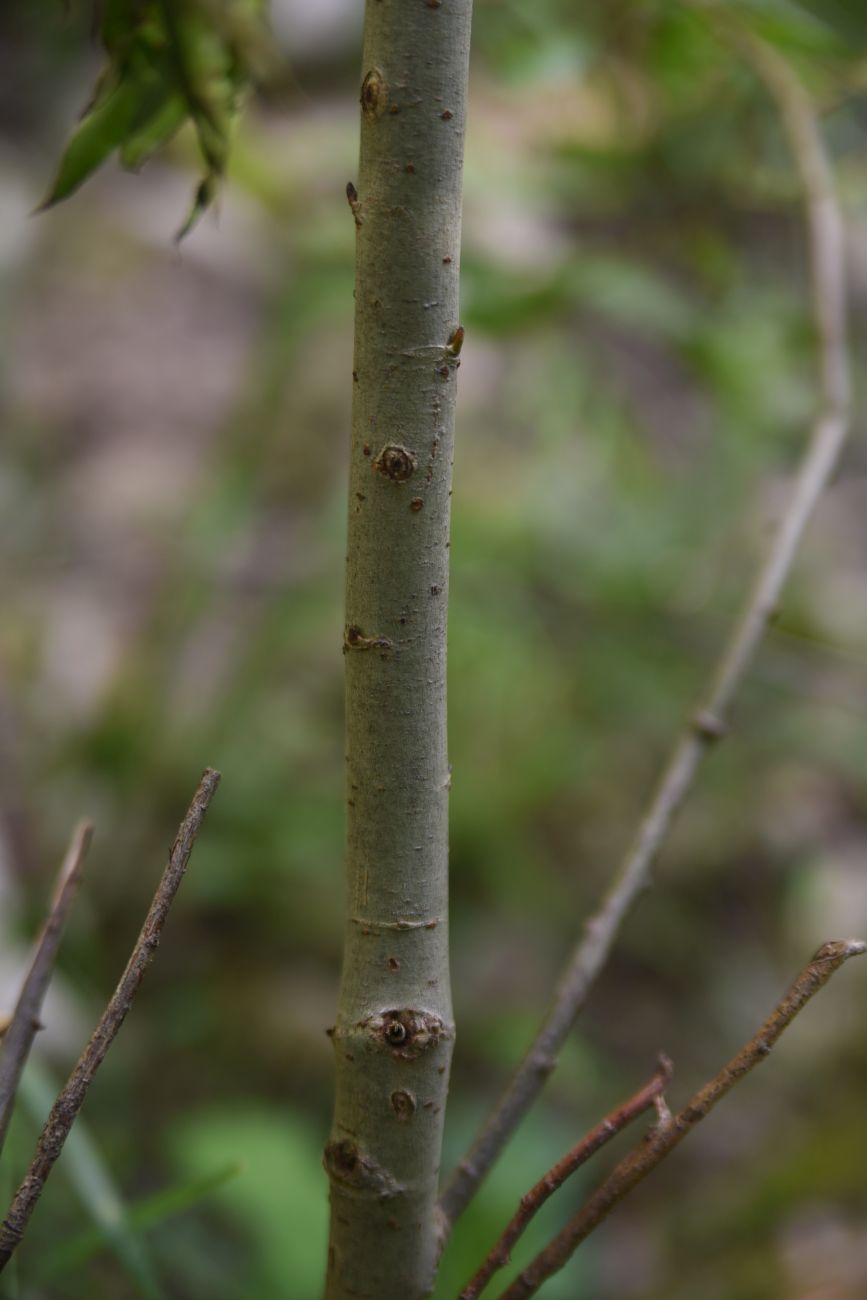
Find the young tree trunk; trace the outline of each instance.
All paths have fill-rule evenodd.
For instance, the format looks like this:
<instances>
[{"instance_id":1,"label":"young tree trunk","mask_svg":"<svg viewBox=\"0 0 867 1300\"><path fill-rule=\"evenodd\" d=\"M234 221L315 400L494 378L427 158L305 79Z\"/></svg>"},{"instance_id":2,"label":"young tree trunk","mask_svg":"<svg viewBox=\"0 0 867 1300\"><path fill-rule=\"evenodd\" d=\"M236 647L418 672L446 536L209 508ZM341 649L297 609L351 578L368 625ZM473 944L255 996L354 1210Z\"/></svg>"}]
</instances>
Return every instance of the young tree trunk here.
<instances>
[{"instance_id":1,"label":"young tree trunk","mask_svg":"<svg viewBox=\"0 0 867 1300\"><path fill-rule=\"evenodd\" d=\"M348 893L343 976L334 1040L337 1080L334 1122L324 1159L331 1183L331 1225L326 1300L416 1300L432 1290L440 1244L435 1206L444 1113L453 1037L447 942L448 764L446 738L446 639L449 527L456 371L463 332L457 324L462 163L471 0L367 0L364 38L359 181L346 189L357 228L355 356L345 628L348 840Z\"/></svg>"}]
</instances>

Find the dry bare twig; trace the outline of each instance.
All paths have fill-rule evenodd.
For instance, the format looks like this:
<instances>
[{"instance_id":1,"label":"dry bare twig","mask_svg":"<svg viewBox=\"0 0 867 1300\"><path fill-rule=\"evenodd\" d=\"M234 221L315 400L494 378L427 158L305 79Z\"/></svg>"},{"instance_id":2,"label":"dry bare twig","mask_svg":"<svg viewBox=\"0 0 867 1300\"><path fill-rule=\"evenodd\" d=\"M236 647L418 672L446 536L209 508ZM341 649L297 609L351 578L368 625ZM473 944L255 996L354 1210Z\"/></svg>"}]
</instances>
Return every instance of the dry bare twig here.
<instances>
[{"instance_id":1,"label":"dry bare twig","mask_svg":"<svg viewBox=\"0 0 867 1300\"><path fill-rule=\"evenodd\" d=\"M40 1136L33 1159L0 1227L0 1273L5 1268L21 1239L48 1177L62 1149L67 1136L80 1111L94 1076L106 1055L130 1008L145 971L156 951L168 913L184 874L207 809L219 783L220 774L209 767L204 773L172 846L168 862L125 970L95 1030L53 1106Z\"/></svg>"},{"instance_id":2,"label":"dry bare twig","mask_svg":"<svg viewBox=\"0 0 867 1300\"><path fill-rule=\"evenodd\" d=\"M734 699L764 635L777 612L780 596L814 507L833 474L849 429L850 385L846 343L845 266L843 226L830 167L810 99L790 67L772 50L752 36L744 47L776 105L800 179L806 209L813 310L817 337L819 405L812 431L793 489L773 541L697 709L679 736L631 844L599 909L584 926L582 936L568 959L553 1000L541 1028L470 1148L445 1186L439 1202L447 1231L466 1206L554 1069L559 1052L609 954L624 917L649 880L651 869L707 751L725 734Z\"/></svg>"},{"instance_id":3,"label":"dry bare twig","mask_svg":"<svg viewBox=\"0 0 867 1300\"><path fill-rule=\"evenodd\" d=\"M653 1108L662 1095L672 1076L672 1063L666 1056L660 1055L657 1071L643 1087L613 1110L591 1130L523 1196L517 1211L477 1272L461 1292L458 1300L477 1300L496 1272L509 1263L513 1247L541 1207L557 1189L597 1151L646 1110Z\"/></svg>"},{"instance_id":4,"label":"dry bare twig","mask_svg":"<svg viewBox=\"0 0 867 1300\"><path fill-rule=\"evenodd\" d=\"M637 1148L625 1157L561 1232L554 1238L501 1294L498 1300L525 1300L536 1293L545 1280L564 1266L576 1249L624 1198L636 1186L654 1169L741 1079L767 1056L782 1033L807 1002L849 957L867 952L867 943L856 940L842 940L825 943L796 978L780 1002L752 1039L715 1077L695 1094L681 1111L667 1121L660 1122Z\"/></svg>"},{"instance_id":5,"label":"dry bare twig","mask_svg":"<svg viewBox=\"0 0 867 1300\"><path fill-rule=\"evenodd\" d=\"M3 1148L15 1101L20 1079L40 1023L42 1005L53 972L64 927L80 881L83 864L94 830L90 822L83 821L76 826L58 874L54 892L42 931L35 945L31 964L22 984L14 1011L4 1032L0 1060L0 1155Z\"/></svg>"}]
</instances>

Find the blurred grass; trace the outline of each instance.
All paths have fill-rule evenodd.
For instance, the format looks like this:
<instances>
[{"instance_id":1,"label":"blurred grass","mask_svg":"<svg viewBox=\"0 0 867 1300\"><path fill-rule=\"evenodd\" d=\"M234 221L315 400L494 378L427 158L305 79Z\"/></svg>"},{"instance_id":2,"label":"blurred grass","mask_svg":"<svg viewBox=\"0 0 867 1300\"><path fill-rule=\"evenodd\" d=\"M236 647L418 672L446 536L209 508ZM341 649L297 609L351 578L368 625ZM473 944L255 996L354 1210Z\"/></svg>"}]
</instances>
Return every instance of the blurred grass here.
<instances>
[{"instance_id":1,"label":"blurred grass","mask_svg":"<svg viewBox=\"0 0 867 1300\"><path fill-rule=\"evenodd\" d=\"M64 1146L61 1168L85 1211L96 1226L93 1253L106 1247L113 1251L136 1296L146 1300L165 1300L166 1295L147 1247L135 1230L129 1212L114 1184L105 1162L86 1125L79 1117ZM35 1128L41 1129L48 1115L60 1086L59 1081L31 1061L21 1081L20 1094L21 1103ZM61 1247L59 1262L55 1251L53 1270L61 1272L82 1262L73 1251L64 1263Z\"/></svg>"},{"instance_id":2,"label":"blurred grass","mask_svg":"<svg viewBox=\"0 0 867 1300\"><path fill-rule=\"evenodd\" d=\"M221 210L177 255L169 243L188 194L189 140L135 179L109 171L62 211L27 222L91 72L85 35L43 3L0 16L0 175L10 214L0 228L0 400L5 433L0 472L5 611L0 624L0 947L25 942L71 819L88 811L99 823L88 890L63 955L64 992L85 1021L117 977L181 812L205 762L222 768L224 780L153 972L87 1116L130 1205L239 1161L245 1172L148 1235L161 1275L175 1298L315 1297L324 1254L325 1182L318 1163L330 1109L330 1024L340 958L342 887L341 607L345 463L350 394L353 232L342 191L356 164L356 49L338 22L316 47L289 0L279 11L293 75L243 121ZM763 92L693 15L672 4L479 3L467 167L463 286L465 344L456 463L450 651L454 977L459 1033L446 1163L454 1158L532 1032L566 947L607 881L674 732L702 681L781 499L813 408L813 361L797 191ZM863 864L867 805L864 419L857 415L854 444L812 530L780 617L745 692L734 733L711 762L540 1107L449 1247L437 1296L455 1294L526 1187L667 1050L676 1058L675 1097L685 1096L750 1034L795 969L834 926L867 931ZM856 1104L866 1073L863 999L850 979L824 1014L805 1013L791 1041L547 1291L610 1300L806 1298L809 1269L791 1250L805 1201L843 1227L864 1211ZM762 23L802 69L822 106L850 222L854 361L863 386L867 182L862 53L816 14L782 3L762 6ZM61 1182L49 1189L21 1255L21 1277L35 1279L49 1246L83 1231L80 1211ZM58 1280L37 1282L32 1300L133 1294L111 1256L101 1252ZM815 1270L842 1300L867 1291L867 1265L845 1235L835 1274L816 1244ZM71 1050L62 1018L48 1026L47 1049L66 1068ZM537 1230L555 1230L575 1189Z\"/></svg>"}]
</instances>

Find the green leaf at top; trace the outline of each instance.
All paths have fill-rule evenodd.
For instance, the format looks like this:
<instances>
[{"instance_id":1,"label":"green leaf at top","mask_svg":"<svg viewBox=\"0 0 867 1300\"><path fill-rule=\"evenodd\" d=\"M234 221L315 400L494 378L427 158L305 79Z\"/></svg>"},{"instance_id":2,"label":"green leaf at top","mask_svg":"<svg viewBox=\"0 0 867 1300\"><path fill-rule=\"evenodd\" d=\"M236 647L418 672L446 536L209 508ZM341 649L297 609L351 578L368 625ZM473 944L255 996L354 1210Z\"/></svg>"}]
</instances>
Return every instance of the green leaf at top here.
<instances>
[{"instance_id":1,"label":"green leaf at top","mask_svg":"<svg viewBox=\"0 0 867 1300\"><path fill-rule=\"evenodd\" d=\"M215 200L218 188L218 176L210 171L202 180L196 190L193 201L187 217L175 236L176 242L181 242Z\"/></svg>"},{"instance_id":2,"label":"green leaf at top","mask_svg":"<svg viewBox=\"0 0 867 1300\"><path fill-rule=\"evenodd\" d=\"M260 0L104 0L101 36L108 57L88 109L64 151L55 179L41 208L47 208L73 194L116 149L123 166L136 169L189 119L194 126L203 166L192 207L178 238L182 237L214 201L227 165L230 137L245 87L263 67L262 51L266 43Z\"/></svg>"},{"instance_id":3,"label":"green leaf at top","mask_svg":"<svg viewBox=\"0 0 867 1300\"><path fill-rule=\"evenodd\" d=\"M52 186L37 210L42 211L66 198L77 190L99 167L124 140L136 116L136 91L133 84L126 82L116 87L108 97L84 117L65 148Z\"/></svg>"},{"instance_id":4,"label":"green leaf at top","mask_svg":"<svg viewBox=\"0 0 867 1300\"><path fill-rule=\"evenodd\" d=\"M130 170L136 170L175 135L184 122L187 114L183 99L177 93L169 92L153 114L138 130L127 135L120 147L120 159L123 167Z\"/></svg>"}]
</instances>

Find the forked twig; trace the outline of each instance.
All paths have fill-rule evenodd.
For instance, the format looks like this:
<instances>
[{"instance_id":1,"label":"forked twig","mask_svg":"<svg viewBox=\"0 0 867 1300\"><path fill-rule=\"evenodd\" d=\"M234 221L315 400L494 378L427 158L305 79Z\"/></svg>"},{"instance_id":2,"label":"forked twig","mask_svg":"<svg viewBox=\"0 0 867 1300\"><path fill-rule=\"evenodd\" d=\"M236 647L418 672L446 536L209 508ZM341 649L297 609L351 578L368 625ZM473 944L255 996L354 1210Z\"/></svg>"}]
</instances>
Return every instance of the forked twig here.
<instances>
[{"instance_id":1,"label":"forked twig","mask_svg":"<svg viewBox=\"0 0 867 1300\"><path fill-rule=\"evenodd\" d=\"M21 1239L48 1177L81 1108L95 1074L106 1055L129 1010L145 971L155 953L169 910L182 880L203 819L220 780L220 774L212 769L206 769L174 841L166 867L125 970L93 1034L53 1106L40 1136L32 1162L0 1227L0 1273L5 1268Z\"/></svg>"},{"instance_id":2,"label":"forked twig","mask_svg":"<svg viewBox=\"0 0 867 1300\"><path fill-rule=\"evenodd\" d=\"M766 1057L782 1033L807 1002L848 958L867 951L867 944L853 939L825 943L797 977L773 1012L746 1046L669 1121L658 1124L635 1150L625 1157L561 1232L554 1238L501 1294L499 1300L525 1300L536 1293L545 1280L564 1266L576 1249L634 1187L648 1175L743 1077Z\"/></svg>"},{"instance_id":3,"label":"forked twig","mask_svg":"<svg viewBox=\"0 0 867 1300\"><path fill-rule=\"evenodd\" d=\"M92 824L83 820L75 829L58 874L54 892L42 931L35 945L32 961L21 987L14 1011L2 1037L2 1049L0 1053L0 1155L3 1148L17 1093L19 1082L34 1039L39 1027L42 1006L55 964L64 927L80 881L83 864L93 833Z\"/></svg>"},{"instance_id":4,"label":"forked twig","mask_svg":"<svg viewBox=\"0 0 867 1300\"><path fill-rule=\"evenodd\" d=\"M509 1263L513 1247L541 1207L556 1190L597 1151L643 1112L654 1107L671 1078L672 1066L668 1058L660 1054L658 1068L651 1080L597 1124L523 1196L517 1211L477 1272L461 1292L458 1300L477 1300L496 1272Z\"/></svg>"},{"instance_id":5,"label":"forked twig","mask_svg":"<svg viewBox=\"0 0 867 1300\"><path fill-rule=\"evenodd\" d=\"M844 232L831 171L809 97L788 65L772 51L752 37L746 49L776 104L800 178L806 207L813 308L817 334L819 408L789 502L769 550L696 711L678 738L634 838L597 913L588 921L568 960L545 1021L465 1157L461 1160L441 1194L440 1205L447 1232L475 1193L554 1068L558 1054L608 956L623 919L649 879L650 870L707 751L725 733L734 699L759 645L776 612L783 587L816 502L832 476L849 428L849 376L846 345Z\"/></svg>"}]
</instances>

